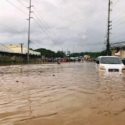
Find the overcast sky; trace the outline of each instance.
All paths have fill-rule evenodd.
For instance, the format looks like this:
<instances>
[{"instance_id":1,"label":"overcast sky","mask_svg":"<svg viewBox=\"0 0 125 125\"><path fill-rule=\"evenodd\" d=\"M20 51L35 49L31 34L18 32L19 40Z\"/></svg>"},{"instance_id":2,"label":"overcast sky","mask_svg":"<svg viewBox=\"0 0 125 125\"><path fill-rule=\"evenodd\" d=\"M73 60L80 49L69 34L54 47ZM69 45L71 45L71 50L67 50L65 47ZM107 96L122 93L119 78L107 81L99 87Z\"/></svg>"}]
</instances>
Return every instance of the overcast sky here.
<instances>
[{"instance_id":1,"label":"overcast sky","mask_svg":"<svg viewBox=\"0 0 125 125\"><path fill-rule=\"evenodd\" d=\"M99 51L105 49L106 33L107 27L107 18L108 0L32 0L32 5L34 6L32 9L33 12L32 15L33 18L31 22L31 42L30 47L35 49L38 48L45 48L57 51L58 50L63 50L67 51L68 50L73 52L94 51ZM27 46L27 35L28 21L26 20L28 17L28 11L27 7L29 6L29 0L0 0L0 43L5 44L19 43L23 43ZM112 22L112 27L111 42L118 42L125 41L125 0L113 0L111 16Z\"/></svg>"}]
</instances>

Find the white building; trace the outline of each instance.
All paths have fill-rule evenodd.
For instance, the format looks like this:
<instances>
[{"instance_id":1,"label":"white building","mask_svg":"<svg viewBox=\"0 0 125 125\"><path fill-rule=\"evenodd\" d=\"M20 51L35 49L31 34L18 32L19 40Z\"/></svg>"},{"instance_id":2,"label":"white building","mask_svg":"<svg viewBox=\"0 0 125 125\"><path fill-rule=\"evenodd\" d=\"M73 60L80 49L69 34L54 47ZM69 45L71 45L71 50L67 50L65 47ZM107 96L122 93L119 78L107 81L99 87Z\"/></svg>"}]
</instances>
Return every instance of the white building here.
<instances>
[{"instance_id":1,"label":"white building","mask_svg":"<svg viewBox=\"0 0 125 125\"><path fill-rule=\"evenodd\" d=\"M27 54L28 50L27 52L28 49L25 47L18 44L17 45L13 44L7 45L0 44L0 52L4 52L13 53L23 54ZM34 50L29 50L29 54L32 55L40 56L42 54L40 52L32 51Z\"/></svg>"}]
</instances>

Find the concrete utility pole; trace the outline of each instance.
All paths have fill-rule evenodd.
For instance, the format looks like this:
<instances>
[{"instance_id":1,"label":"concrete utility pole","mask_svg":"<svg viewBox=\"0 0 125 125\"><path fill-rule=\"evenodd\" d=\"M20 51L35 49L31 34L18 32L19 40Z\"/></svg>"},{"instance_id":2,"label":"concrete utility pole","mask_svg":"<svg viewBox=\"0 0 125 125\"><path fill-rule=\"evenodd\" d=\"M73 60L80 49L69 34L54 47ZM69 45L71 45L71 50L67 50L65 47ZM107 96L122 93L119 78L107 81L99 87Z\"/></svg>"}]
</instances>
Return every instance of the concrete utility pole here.
<instances>
[{"instance_id":1,"label":"concrete utility pole","mask_svg":"<svg viewBox=\"0 0 125 125\"><path fill-rule=\"evenodd\" d=\"M111 0L109 0L108 5L108 20L107 33L107 42L106 49L107 55L111 55L110 44L110 32L112 24L111 25L112 22L110 18L111 14L111 2L112 4Z\"/></svg>"},{"instance_id":2,"label":"concrete utility pole","mask_svg":"<svg viewBox=\"0 0 125 125\"><path fill-rule=\"evenodd\" d=\"M20 44L21 48L21 54L23 54L23 43Z\"/></svg>"},{"instance_id":3,"label":"concrete utility pole","mask_svg":"<svg viewBox=\"0 0 125 125\"><path fill-rule=\"evenodd\" d=\"M29 11L29 15L28 22L29 20L28 25L28 40L27 53L27 63L29 63L30 57L29 58L29 53L30 39L30 31L31 25L30 27L31 23L31 17L32 19L31 14L32 13L31 9L33 6L31 4L31 0L29 2L29 8L28 6Z\"/></svg>"}]
</instances>

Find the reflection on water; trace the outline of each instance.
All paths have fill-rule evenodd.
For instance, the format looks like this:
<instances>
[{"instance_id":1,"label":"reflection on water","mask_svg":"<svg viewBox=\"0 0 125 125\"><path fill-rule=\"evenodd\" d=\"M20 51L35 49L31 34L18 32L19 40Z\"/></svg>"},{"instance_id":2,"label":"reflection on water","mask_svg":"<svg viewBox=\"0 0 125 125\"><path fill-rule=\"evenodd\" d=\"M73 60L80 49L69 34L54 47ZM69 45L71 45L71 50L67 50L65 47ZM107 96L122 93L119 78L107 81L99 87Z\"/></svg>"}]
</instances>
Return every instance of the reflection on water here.
<instances>
[{"instance_id":1,"label":"reflection on water","mask_svg":"<svg viewBox=\"0 0 125 125\"><path fill-rule=\"evenodd\" d=\"M14 66L0 67L0 125L107 125L124 125L125 121L124 116L125 118L125 75L120 75L116 74L102 77L99 74L94 63L71 63L67 64L63 64L59 65L54 64L48 65L34 65Z\"/></svg>"}]
</instances>

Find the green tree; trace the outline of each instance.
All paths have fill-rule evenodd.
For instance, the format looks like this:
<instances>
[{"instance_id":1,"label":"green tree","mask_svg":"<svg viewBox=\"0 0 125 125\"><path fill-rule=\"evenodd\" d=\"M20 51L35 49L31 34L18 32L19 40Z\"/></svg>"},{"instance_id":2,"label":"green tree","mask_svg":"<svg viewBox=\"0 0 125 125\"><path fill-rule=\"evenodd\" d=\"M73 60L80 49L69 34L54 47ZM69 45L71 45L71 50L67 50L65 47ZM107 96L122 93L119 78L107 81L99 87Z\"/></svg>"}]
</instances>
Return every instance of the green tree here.
<instances>
[{"instance_id":1,"label":"green tree","mask_svg":"<svg viewBox=\"0 0 125 125\"><path fill-rule=\"evenodd\" d=\"M63 58L67 55L62 51L57 51L56 56L57 57Z\"/></svg>"},{"instance_id":2,"label":"green tree","mask_svg":"<svg viewBox=\"0 0 125 125\"><path fill-rule=\"evenodd\" d=\"M34 50L41 53L41 56L45 56L46 57L51 58L56 56L56 53L53 51L42 48L41 48Z\"/></svg>"}]
</instances>

